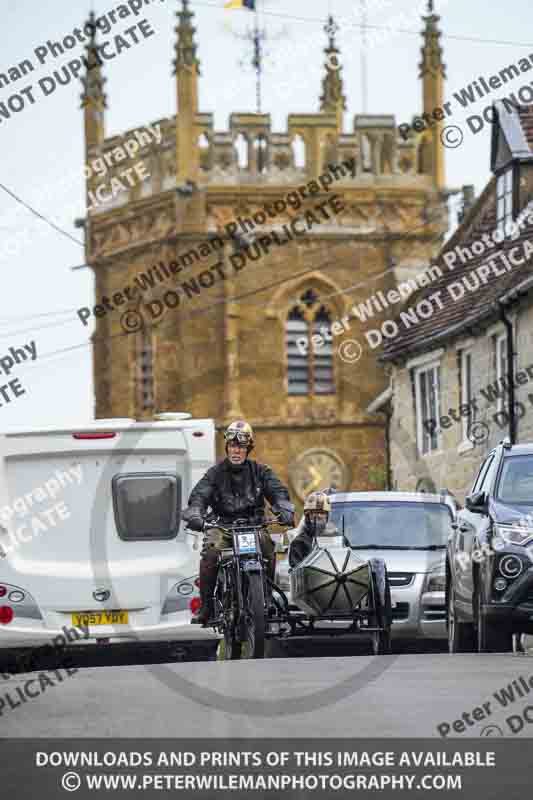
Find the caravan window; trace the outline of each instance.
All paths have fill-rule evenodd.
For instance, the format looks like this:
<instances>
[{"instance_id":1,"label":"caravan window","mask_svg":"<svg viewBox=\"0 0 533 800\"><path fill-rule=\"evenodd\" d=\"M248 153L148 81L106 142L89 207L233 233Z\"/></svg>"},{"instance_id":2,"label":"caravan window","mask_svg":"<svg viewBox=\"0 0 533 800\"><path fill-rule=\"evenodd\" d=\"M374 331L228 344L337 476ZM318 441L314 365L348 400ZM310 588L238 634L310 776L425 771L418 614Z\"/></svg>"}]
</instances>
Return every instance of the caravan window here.
<instances>
[{"instance_id":1,"label":"caravan window","mask_svg":"<svg viewBox=\"0 0 533 800\"><path fill-rule=\"evenodd\" d=\"M164 540L176 537L180 522L178 510L181 509L181 479L176 473L128 473L114 476L112 483L113 503L116 527L120 538L127 541L144 540Z\"/></svg>"}]
</instances>

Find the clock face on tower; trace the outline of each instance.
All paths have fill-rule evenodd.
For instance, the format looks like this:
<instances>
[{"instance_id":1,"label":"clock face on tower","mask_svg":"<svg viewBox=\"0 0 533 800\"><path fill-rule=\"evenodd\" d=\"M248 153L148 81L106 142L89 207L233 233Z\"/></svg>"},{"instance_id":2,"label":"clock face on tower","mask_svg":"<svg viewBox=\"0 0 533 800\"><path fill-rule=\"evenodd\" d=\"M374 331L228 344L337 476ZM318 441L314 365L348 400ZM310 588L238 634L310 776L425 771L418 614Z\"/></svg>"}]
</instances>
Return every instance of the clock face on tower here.
<instances>
[{"instance_id":1,"label":"clock face on tower","mask_svg":"<svg viewBox=\"0 0 533 800\"><path fill-rule=\"evenodd\" d=\"M303 501L308 494L314 491L324 490L333 485L337 491L345 491L347 487L347 468L341 459L334 451L321 448L314 448L306 451L297 458L289 468L289 473L292 485L299 499Z\"/></svg>"}]
</instances>

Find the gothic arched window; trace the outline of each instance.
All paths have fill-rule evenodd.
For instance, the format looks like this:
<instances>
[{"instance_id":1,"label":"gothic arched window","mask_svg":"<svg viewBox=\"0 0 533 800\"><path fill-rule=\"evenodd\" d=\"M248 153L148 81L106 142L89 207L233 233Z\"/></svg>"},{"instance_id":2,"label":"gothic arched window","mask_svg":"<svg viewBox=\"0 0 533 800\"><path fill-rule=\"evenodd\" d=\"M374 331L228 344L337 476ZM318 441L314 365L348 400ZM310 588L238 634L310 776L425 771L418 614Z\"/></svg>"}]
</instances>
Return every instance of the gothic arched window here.
<instances>
[{"instance_id":1,"label":"gothic arched window","mask_svg":"<svg viewBox=\"0 0 533 800\"><path fill-rule=\"evenodd\" d=\"M286 322L286 346L288 370L288 395L319 395L335 393L332 338L330 329L331 323L330 313L320 302L313 290L308 290L301 297L299 301L289 312ZM312 336L320 336L320 340L316 338L313 343Z\"/></svg>"}]
</instances>

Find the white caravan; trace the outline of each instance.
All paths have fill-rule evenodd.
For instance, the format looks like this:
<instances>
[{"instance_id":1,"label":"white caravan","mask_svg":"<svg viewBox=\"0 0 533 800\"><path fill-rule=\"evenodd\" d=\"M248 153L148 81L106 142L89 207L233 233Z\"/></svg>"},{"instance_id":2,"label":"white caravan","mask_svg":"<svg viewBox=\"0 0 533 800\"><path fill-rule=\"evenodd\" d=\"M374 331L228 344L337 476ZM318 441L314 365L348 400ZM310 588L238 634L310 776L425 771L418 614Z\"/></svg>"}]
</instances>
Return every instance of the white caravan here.
<instances>
[{"instance_id":1,"label":"white caravan","mask_svg":"<svg viewBox=\"0 0 533 800\"><path fill-rule=\"evenodd\" d=\"M126 419L97 420L82 427L25 431L0 435L0 648L36 647L67 639L78 645L187 642L212 644L217 638L211 631L190 624L191 612L199 603L197 580L200 550L199 536L185 533L179 510L185 507L192 487L215 461L215 432L213 420L193 420L190 414L160 414L153 423Z\"/></svg>"}]
</instances>

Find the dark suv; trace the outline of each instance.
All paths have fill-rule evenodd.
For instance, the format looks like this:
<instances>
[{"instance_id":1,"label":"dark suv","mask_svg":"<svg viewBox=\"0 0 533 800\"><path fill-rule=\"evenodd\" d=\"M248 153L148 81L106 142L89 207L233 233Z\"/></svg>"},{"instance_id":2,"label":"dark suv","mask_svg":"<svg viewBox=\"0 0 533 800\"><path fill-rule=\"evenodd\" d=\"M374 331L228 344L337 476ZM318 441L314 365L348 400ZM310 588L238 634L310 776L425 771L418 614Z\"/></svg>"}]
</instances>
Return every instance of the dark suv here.
<instances>
[{"instance_id":1,"label":"dark suv","mask_svg":"<svg viewBox=\"0 0 533 800\"><path fill-rule=\"evenodd\" d=\"M449 652L510 652L513 648L513 633L533 633L533 444L513 445L504 442L492 450L482 463L470 493L465 500L465 508L459 511L447 549L446 572L446 594Z\"/></svg>"}]
</instances>

